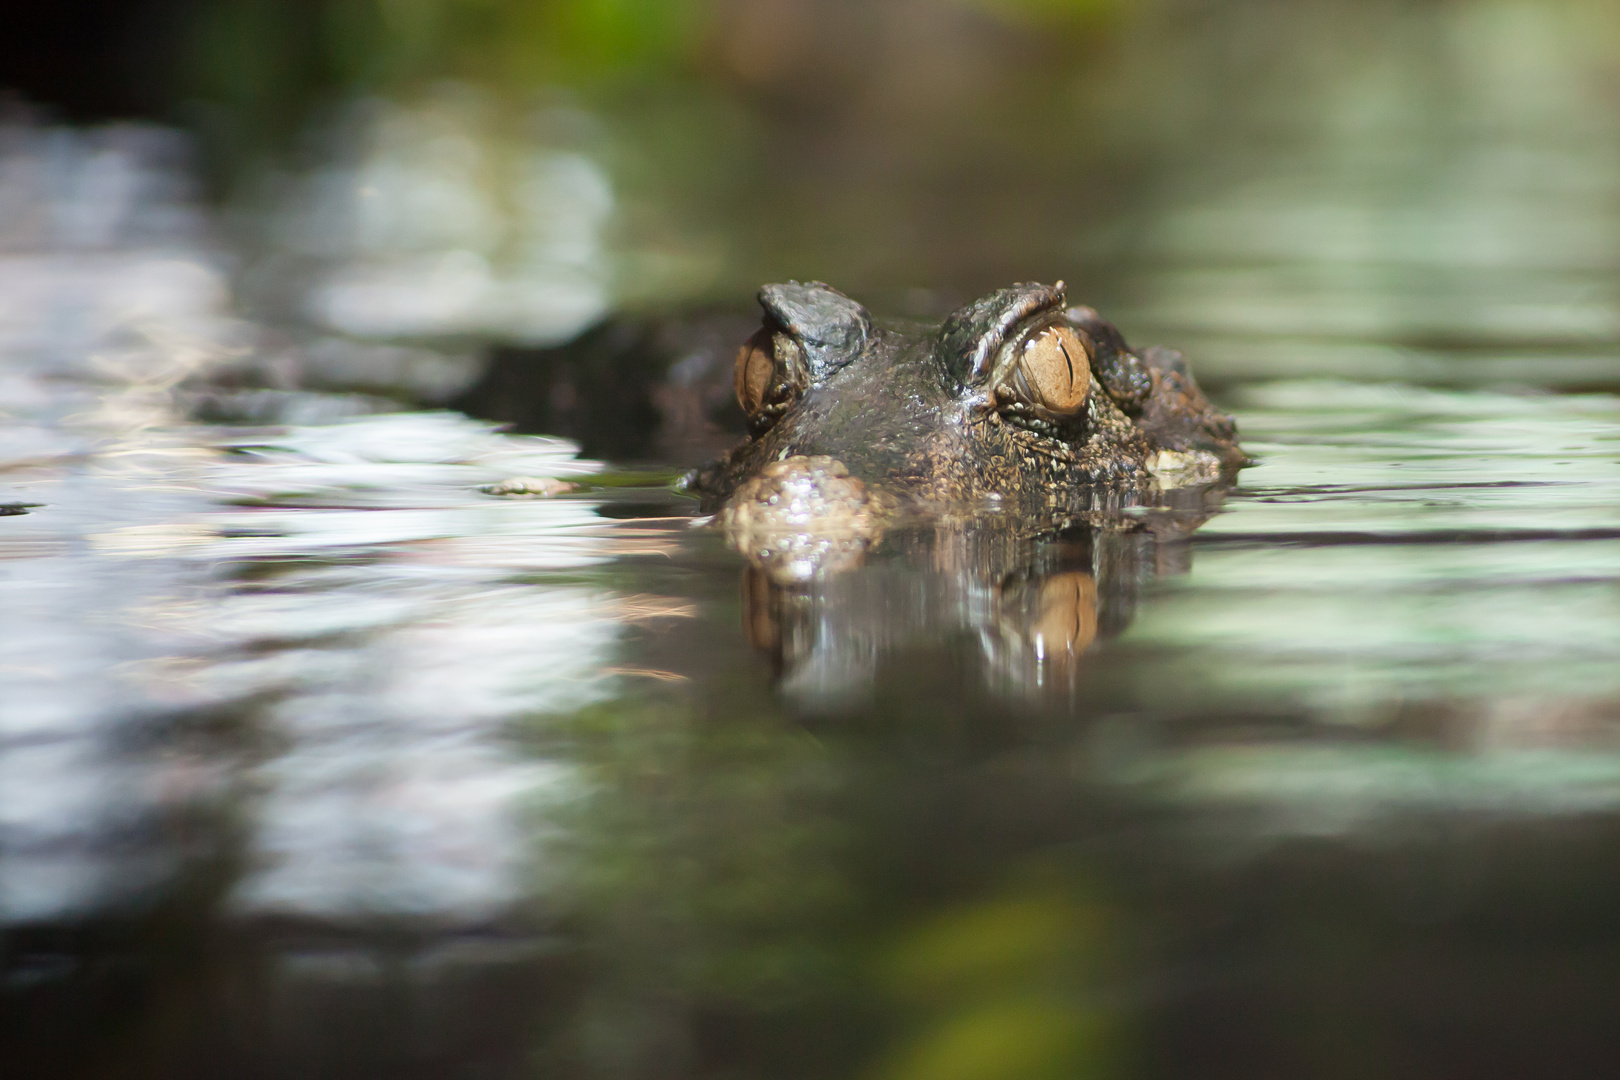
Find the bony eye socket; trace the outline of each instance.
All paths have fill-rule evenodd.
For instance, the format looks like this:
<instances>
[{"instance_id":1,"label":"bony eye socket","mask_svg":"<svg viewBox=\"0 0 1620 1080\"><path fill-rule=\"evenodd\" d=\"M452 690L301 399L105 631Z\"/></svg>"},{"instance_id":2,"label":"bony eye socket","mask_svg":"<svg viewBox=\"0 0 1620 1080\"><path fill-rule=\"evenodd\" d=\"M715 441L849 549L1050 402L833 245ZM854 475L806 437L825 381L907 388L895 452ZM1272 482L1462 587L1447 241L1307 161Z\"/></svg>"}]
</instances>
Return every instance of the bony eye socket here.
<instances>
[{"instance_id":1,"label":"bony eye socket","mask_svg":"<svg viewBox=\"0 0 1620 1080\"><path fill-rule=\"evenodd\" d=\"M1011 404L1023 404L1038 415L1053 418L1073 417L1085 406L1090 384L1090 351L1084 338L1066 324L1047 327L1031 335L1021 343L1007 379L998 391L998 396Z\"/></svg>"},{"instance_id":2,"label":"bony eye socket","mask_svg":"<svg viewBox=\"0 0 1620 1080\"><path fill-rule=\"evenodd\" d=\"M738 402L749 418L751 428L757 432L773 424L798 397L805 384L801 351L791 337L766 326L757 331L738 351L734 367L734 388Z\"/></svg>"}]
</instances>

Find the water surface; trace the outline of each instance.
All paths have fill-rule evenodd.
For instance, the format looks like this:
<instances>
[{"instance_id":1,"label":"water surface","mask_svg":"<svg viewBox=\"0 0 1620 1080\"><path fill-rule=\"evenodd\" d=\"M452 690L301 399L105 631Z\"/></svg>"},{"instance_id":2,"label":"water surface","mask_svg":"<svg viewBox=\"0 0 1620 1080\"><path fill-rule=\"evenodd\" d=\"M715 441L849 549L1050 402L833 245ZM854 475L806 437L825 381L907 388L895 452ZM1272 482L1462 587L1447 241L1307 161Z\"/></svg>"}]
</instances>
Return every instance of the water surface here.
<instances>
[{"instance_id":1,"label":"water surface","mask_svg":"<svg viewBox=\"0 0 1620 1080\"><path fill-rule=\"evenodd\" d=\"M110 404L39 430L17 424L4 498L37 505L4 520L6 703L0 908L10 929L7 993L37 1061L147 1060L199 1076L224 1062L353 1069L465 1069L473 1042L503 1071L543 1058L580 1075L726 1067L768 1075L878 1067L921 1076L959 1040L980 1040L993 1061L1038 1050L1059 1067L1177 1069L1194 1059L1308 1068L1325 1049L1288 1043L1283 1001L1308 993L1409 1053L1395 1026L1409 977L1457 978L1454 1007L1492 1012L1529 1006L1526 971L1581 987L1591 997L1516 1030L1531 1045L1556 1032L1580 1056L1603 1045L1585 1019L1610 1000L1595 970L1537 935L1584 923L1580 956L1609 935L1612 875L1601 851L1620 795L1615 703L1620 664L1620 408L1612 398L1289 381L1233 396L1256 465L1198 530L1152 528L1154 511L1020 541L991 525L892 535L860 568L797 588L771 584L656 477L616 474L555 441L504 435L452 413L395 413L277 430L113 425ZM516 476L561 478L577 488L545 499L490 496L479 488ZM1210 1033L1208 1010L1236 1000L1244 1025ZM90 1041L35 1037L53 1024L96 1033ZM1461 1052L1442 1030L1421 1045L1436 1056Z\"/></svg>"}]
</instances>

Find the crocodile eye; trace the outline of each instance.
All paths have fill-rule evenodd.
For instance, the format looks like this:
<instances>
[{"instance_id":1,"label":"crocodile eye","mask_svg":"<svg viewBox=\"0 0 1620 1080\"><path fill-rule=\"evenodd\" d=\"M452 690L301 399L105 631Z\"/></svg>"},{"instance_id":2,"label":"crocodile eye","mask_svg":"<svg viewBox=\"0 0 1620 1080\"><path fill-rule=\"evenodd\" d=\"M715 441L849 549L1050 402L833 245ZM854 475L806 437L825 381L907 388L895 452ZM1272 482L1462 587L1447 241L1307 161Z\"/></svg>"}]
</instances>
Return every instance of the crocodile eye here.
<instances>
[{"instance_id":1,"label":"crocodile eye","mask_svg":"<svg viewBox=\"0 0 1620 1080\"><path fill-rule=\"evenodd\" d=\"M802 355L796 343L789 337L766 326L759 330L742 345L737 354L734 369L734 386L737 400L748 417L751 429L758 433L773 424L797 397L804 385Z\"/></svg>"},{"instance_id":2,"label":"crocodile eye","mask_svg":"<svg viewBox=\"0 0 1620 1080\"><path fill-rule=\"evenodd\" d=\"M1029 337L1018 348L1018 353L1007 378L996 394L1009 404L1021 404L1041 416L1055 419L1074 416L1085 405L1090 383L1090 354L1086 342L1070 327L1063 325L1049 326Z\"/></svg>"},{"instance_id":3,"label":"crocodile eye","mask_svg":"<svg viewBox=\"0 0 1620 1080\"><path fill-rule=\"evenodd\" d=\"M745 413L753 416L764 402L766 394L773 380L775 364L772 354L772 336L767 329L761 328L738 351L735 362L734 381L736 396Z\"/></svg>"}]
</instances>

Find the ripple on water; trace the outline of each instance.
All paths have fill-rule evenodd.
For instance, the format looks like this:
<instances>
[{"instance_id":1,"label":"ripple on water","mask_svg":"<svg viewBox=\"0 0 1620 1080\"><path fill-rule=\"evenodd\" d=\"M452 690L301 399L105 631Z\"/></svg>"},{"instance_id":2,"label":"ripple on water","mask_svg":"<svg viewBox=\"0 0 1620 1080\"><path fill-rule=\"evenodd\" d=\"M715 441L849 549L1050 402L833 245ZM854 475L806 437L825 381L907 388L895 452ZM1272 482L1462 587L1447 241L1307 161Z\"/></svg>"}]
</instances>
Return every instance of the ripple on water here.
<instances>
[{"instance_id":1,"label":"ripple on water","mask_svg":"<svg viewBox=\"0 0 1620 1080\"><path fill-rule=\"evenodd\" d=\"M1607 395L1554 396L1318 383L1284 383L1252 388L1241 397L1240 420L1261 465L1245 472L1241 488L1193 540L1192 571L1156 582L1116 656L1146 711L1202 718L1207 745L1157 760L1158 781L1187 798L1261 802L1295 823L1358 822L1374 807L1569 813L1620 806L1620 422L1620 401ZM1305 717L1311 727L1223 740L1219 732L1264 717ZM1356 744L1336 745L1334 731L1356 730Z\"/></svg>"},{"instance_id":2,"label":"ripple on water","mask_svg":"<svg viewBox=\"0 0 1620 1080\"><path fill-rule=\"evenodd\" d=\"M511 753L506 738L512 719L531 710L568 712L612 693L615 646L625 621L650 615L599 573L614 558L668 546L660 527L603 519L601 494L503 502L477 489L515 474L585 479L601 471L560 440L511 438L457 415L402 413L313 428L188 437L215 447L130 473L93 454L33 475L27 489L45 506L0 540L0 586L8 613L0 638L9 691L0 726L0 827L5 833L0 914L6 921L51 921L139 902L193 855L164 840L163 822L202 808L247 808L246 872L232 890L237 911L321 919L408 915L461 924L493 918L519 899L529 839L513 822L514 804L570 790L571 769Z\"/></svg>"}]
</instances>

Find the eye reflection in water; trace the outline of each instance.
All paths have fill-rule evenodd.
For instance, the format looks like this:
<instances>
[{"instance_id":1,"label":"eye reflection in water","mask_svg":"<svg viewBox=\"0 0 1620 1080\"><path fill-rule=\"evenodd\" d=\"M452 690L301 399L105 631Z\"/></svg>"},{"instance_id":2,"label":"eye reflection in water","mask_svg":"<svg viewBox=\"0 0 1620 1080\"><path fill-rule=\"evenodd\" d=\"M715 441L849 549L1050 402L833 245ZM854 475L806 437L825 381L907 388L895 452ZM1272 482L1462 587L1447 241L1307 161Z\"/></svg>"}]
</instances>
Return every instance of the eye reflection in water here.
<instances>
[{"instance_id":1,"label":"eye reflection in water","mask_svg":"<svg viewBox=\"0 0 1620 1080\"><path fill-rule=\"evenodd\" d=\"M1074 693L1076 671L1100 641L1121 634L1133 618L1145 579L1189 570L1186 537L1219 509L1222 488L1168 492L1164 505L1097 510L1065 520L1034 524L997 515L944 517L884 526L865 517L857 530L842 516L823 534L816 522L767 528L731 521L727 541L749 559L741 584L744 628L749 643L769 657L783 694L811 710L842 709L869 696L876 669L888 654L944 642L970 641L985 682L1006 696L1058 701Z\"/></svg>"}]
</instances>

